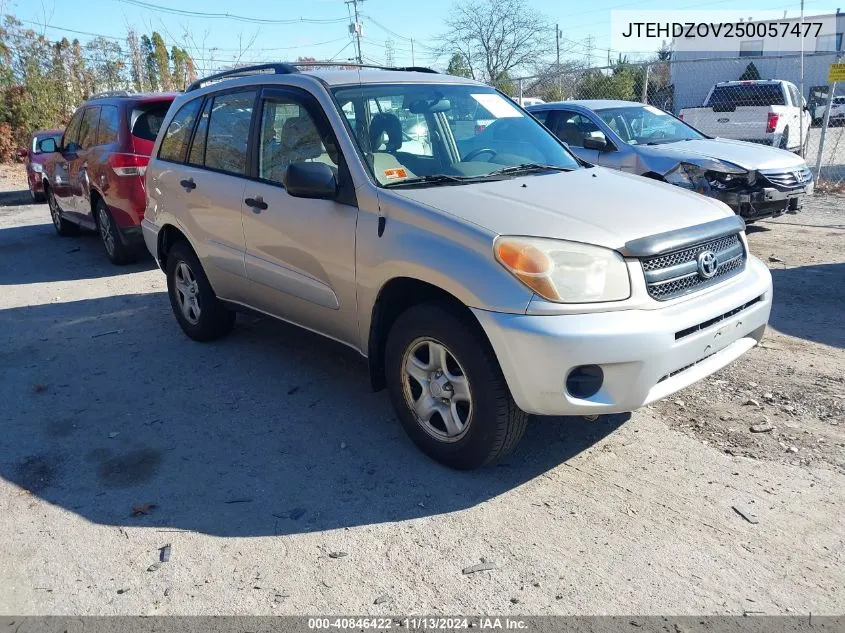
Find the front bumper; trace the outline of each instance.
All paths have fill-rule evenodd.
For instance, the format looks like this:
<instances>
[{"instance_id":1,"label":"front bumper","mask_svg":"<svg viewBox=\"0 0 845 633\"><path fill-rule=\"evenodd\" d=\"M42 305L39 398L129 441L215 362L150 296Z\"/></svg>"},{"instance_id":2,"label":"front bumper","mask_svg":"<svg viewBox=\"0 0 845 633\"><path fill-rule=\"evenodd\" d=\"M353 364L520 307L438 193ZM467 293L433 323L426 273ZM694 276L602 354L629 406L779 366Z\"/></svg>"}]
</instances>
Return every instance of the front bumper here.
<instances>
[{"instance_id":1,"label":"front bumper","mask_svg":"<svg viewBox=\"0 0 845 633\"><path fill-rule=\"evenodd\" d=\"M812 194L814 184L811 182L805 187L784 191L771 187L762 187L748 191L739 190L723 191L712 191L711 195L729 206L737 214L748 220L756 220L761 218L778 216L788 211L797 212L803 207L804 197Z\"/></svg>"},{"instance_id":2,"label":"front bumper","mask_svg":"<svg viewBox=\"0 0 845 633\"><path fill-rule=\"evenodd\" d=\"M697 381L724 367L761 341L770 314L772 294L771 275L763 263L751 256L743 273L691 298L663 308L629 310L573 315L522 315L473 310L492 344L515 402L527 413L545 415L586 415L627 412L664 397ZM604 375L602 387L595 395L578 399L566 391L566 380L573 368L583 365L600 365Z\"/></svg>"}]
</instances>

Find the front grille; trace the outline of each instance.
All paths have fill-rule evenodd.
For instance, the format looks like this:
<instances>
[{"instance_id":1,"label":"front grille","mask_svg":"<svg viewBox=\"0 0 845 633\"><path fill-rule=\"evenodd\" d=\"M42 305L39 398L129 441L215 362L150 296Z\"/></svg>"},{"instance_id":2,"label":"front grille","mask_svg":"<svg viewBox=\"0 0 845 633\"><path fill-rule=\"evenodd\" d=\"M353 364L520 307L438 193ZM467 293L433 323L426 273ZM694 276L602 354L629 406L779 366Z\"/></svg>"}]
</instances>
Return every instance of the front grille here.
<instances>
[{"instance_id":1,"label":"front grille","mask_svg":"<svg viewBox=\"0 0 845 633\"><path fill-rule=\"evenodd\" d=\"M747 256L738 234L734 234L698 244L694 246L673 252L659 255L641 260L649 295L656 300L665 301L705 288L725 280L743 270ZM717 265L715 274L708 279L699 272L697 258L704 251L710 251L715 254Z\"/></svg>"},{"instance_id":2,"label":"front grille","mask_svg":"<svg viewBox=\"0 0 845 633\"><path fill-rule=\"evenodd\" d=\"M807 167L802 167L791 170L763 171L759 172L766 180L774 186L780 189L793 189L806 187L813 179L811 170Z\"/></svg>"}]
</instances>

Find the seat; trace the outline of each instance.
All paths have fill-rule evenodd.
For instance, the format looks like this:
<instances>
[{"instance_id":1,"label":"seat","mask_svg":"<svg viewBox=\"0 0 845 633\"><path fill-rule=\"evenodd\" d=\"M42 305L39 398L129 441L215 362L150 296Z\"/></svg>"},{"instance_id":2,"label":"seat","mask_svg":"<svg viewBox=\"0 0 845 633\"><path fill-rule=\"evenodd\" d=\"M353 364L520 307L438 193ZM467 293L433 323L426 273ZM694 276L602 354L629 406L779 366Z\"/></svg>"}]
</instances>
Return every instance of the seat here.
<instances>
[{"instance_id":1,"label":"seat","mask_svg":"<svg viewBox=\"0 0 845 633\"><path fill-rule=\"evenodd\" d=\"M282 182L282 176L286 168L292 163L319 159L325 155L325 160L320 161L332 165L332 162L325 151L319 134L312 120L306 116L288 118L283 125L280 139L278 145L272 143L268 149L271 154L270 159L266 165L263 176L277 182Z\"/></svg>"}]
</instances>

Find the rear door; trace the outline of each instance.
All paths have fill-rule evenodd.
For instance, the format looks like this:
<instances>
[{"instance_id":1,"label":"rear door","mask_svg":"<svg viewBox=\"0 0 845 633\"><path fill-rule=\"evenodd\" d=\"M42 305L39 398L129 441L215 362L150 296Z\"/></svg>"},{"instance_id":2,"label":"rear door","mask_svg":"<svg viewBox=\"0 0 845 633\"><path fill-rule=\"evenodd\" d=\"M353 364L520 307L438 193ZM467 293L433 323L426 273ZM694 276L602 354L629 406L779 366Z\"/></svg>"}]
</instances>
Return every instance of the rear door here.
<instances>
[{"instance_id":1,"label":"rear door","mask_svg":"<svg viewBox=\"0 0 845 633\"><path fill-rule=\"evenodd\" d=\"M305 91L292 88L264 88L258 114L253 153L254 177L246 186L245 197L253 204L244 208L244 228L246 243L246 266L254 307L349 343L356 343L358 338L355 284L355 233L358 210L354 203L292 197L285 190L282 180L287 165L299 162L323 162L335 172L344 191L351 191L351 183L331 127L316 99Z\"/></svg>"},{"instance_id":2,"label":"rear door","mask_svg":"<svg viewBox=\"0 0 845 633\"><path fill-rule=\"evenodd\" d=\"M183 104L168 126L160 145L157 164L148 186L168 194L158 199L168 211L175 215L190 238L217 296L244 303L247 295L244 262L244 239L242 213L248 163L248 143L256 89L214 93Z\"/></svg>"}]
</instances>

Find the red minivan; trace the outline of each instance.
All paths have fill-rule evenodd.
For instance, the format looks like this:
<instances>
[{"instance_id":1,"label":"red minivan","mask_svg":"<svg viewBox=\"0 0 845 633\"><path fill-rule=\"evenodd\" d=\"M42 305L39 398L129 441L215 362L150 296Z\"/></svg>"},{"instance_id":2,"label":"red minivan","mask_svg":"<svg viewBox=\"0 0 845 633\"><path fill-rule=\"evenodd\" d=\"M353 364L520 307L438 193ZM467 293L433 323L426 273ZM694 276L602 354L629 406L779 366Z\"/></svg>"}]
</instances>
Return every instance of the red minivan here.
<instances>
[{"instance_id":1,"label":"red minivan","mask_svg":"<svg viewBox=\"0 0 845 633\"><path fill-rule=\"evenodd\" d=\"M56 230L62 236L78 233L80 229L96 230L100 235L108 257L114 264L124 264L145 253L140 225L146 205L144 174L159 128L175 95L166 93L136 94L119 91L96 95L77 109L57 146L53 147L49 139L41 143L41 151L53 151L52 157L45 162L43 178L44 191Z\"/></svg>"}]
</instances>

